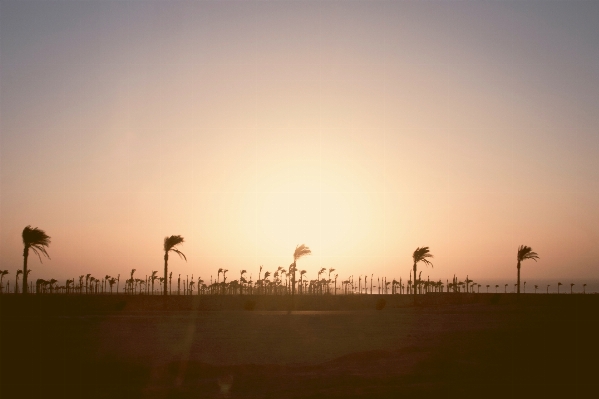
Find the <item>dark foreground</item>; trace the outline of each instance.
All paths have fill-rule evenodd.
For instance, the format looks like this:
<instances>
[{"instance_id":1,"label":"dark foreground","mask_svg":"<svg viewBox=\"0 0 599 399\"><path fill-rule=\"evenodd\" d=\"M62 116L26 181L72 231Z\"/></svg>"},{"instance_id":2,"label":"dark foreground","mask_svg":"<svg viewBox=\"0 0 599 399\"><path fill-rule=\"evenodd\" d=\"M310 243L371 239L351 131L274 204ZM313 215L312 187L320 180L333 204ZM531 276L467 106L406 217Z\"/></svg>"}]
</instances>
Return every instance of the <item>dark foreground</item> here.
<instances>
[{"instance_id":1,"label":"dark foreground","mask_svg":"<svg viewBox=\"0 0 599 399\"><path fill-rule=\"evenodd\" d=\"M425 298L414 308L408 298L389 299L382 310L374 309L379 297L343 299L309 299L291 304L281 299L259 297L201 303L179 298L165 304L162 298L126 299L94 297L41 296L22 299L8 296L0 297L0 397L104 397L151 398L224 397L239 398L266 397L396 397L411 393L445 397L459 392L471 396L507 394L511 397L530 395L546 397L588 395L595 396L599 390L599 336L598 331L599 295L527 295L515 302L515 295L464 295L459 297L439 294ZM215 307L226 310L211 311Z\"/></svg>"}]
</instances>

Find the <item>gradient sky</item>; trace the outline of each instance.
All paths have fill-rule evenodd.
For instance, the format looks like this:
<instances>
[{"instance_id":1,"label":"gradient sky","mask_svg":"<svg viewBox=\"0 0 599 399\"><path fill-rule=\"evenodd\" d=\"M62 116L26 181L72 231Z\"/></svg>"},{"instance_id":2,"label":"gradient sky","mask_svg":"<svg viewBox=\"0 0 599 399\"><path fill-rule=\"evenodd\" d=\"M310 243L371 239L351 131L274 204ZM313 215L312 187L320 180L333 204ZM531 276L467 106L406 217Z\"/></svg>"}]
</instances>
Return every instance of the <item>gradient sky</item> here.
<instances>
[{"instance_id":1,"label":"gradient sky","mask_svg":"<svg viewBox=\"0 0 599 399\"><path fill-rule=\"evenodd\" d=\"M140 276L162 269L162 241L166 235L183 234L188 263L171 256L170 271L209 279L219 267L228 269L231 280L244 268L256 278L259 265L270 271L290 265L296 244L306 243L314 254L297 262L314 279L319 267L336 268L340 279L367 273L407 279L415 247L428 245L435 256L433 269L421 267L431 279L458 277L516 279L516 251L520 244L530 245L540 256L540 262L526 261L522 278L599 278L599 2L595 1L351 1L244 2L222 1L0 1L0 268L10 270L11 281L22 264L21 230L27 225L44 229L52 238L49 261L30 257L31 279L127 274L134 267Z\"/></svg>"}]
</instances>

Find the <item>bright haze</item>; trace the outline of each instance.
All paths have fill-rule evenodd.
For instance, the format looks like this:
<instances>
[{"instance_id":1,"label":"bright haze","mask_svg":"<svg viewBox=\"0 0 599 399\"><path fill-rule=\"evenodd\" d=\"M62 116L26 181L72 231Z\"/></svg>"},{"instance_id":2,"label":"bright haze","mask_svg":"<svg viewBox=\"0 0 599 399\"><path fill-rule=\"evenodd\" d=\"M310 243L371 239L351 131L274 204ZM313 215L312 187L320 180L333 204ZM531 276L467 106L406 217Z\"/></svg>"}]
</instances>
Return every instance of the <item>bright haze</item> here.
<instances>
[{"instance_id":1,"label":"bright haze","mask_svg":"<svg viewBox=\"0 0 599 399\"><path fill-rule=\"evenodd\" d=\"M52 239L48 261L29 256L30 278L66 279L89 273L96 276L163 271L163 237L182 234L188 263L172 255L168 265L174 276L190 274L208 281L222 267L232 281L243 268L256 279L260 265L272 273L278 266L289 267L296 244L307 244L314 254L298 260L298 270L306 269L312 279L320 268L335 268L340 279L369 275L408 279L415 247L430 246L434 268L418 267L432 279L470 276L479 279L515 279L518 245L530 245L541 259L523 263L522 278L598 278L599 236L599 1L459 2L394 2L72 1L0 1L0 72L1 92L0 269L9 269L11 281L23 263L21 232L26 225L43 229Z\"/></svg>"}]
</instances>

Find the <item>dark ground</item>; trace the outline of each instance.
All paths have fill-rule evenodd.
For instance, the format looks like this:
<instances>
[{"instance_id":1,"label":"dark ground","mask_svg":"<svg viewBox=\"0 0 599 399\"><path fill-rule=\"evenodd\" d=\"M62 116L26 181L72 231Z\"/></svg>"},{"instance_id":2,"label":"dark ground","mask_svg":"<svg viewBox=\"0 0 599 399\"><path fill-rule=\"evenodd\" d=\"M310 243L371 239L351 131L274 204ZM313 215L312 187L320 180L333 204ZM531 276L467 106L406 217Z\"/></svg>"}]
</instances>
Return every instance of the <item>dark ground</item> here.
<instances>
[{"instance_id":1,"label":"dark ground","mask_svg":"<svg viewBox=\"0 0 599 399\"><path fill-rule=\"evenodd\" d=\"M599 295L525 295L517 302L514 294L436 294L423 296L418 307L411 306L408 298L385 298L388 302L383 310L374 310L379 297L306 300L294 305L300 311L268 310L289 307L281 298L261 297L221 300L218 311L202 310L214 308L214 297L203 303L178 298L165 311L163 298L153 297L149 299L63 296L0 297L0 391L3 397L125 397L129 398L252 397L397 397L405 395L453 397L458 392L468 396L502 396L517 397L596 396L599 391L599 343L598 338ZM243 310L249 300L254 302L254 310Z\"/></svg>"}]
</instances>

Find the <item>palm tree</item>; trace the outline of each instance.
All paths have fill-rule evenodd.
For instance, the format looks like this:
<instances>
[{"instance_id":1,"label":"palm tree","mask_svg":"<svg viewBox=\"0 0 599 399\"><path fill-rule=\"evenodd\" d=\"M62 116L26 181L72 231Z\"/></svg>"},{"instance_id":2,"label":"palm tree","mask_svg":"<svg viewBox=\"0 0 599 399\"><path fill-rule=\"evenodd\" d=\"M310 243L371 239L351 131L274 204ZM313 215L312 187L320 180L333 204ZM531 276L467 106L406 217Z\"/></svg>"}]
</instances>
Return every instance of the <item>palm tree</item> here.
<instances>
[{"instance_id":1,"label":"palm tree","mask_svg":"<svg viewBox=\"0 0 599 399\"><path fill-rule=\"evenodd\" d=\"M163 281L164 285L163 290L163 295L168 295L167 288L168 263L168 252L172 251L178 254L182 258L184 258L187 262L186 256L175 247L180 244L184 243L184 238L179 235L172 235L172 236L164 238L164 243L163 248L165 252L164 259L164 274Z\"/></svg>"},{"instance_id":2,"label":"palm tree","mask_svg":"<svg viewBox=\"0 0 599 399\"><path fill-rule=\"evenodd\" d=\"M548 289L550 286L551 285L547 285L546 292L548 295Z\"/></svg>"},{"instance_id":3,"label":"palm tree","mask_svg":"<svg viewBox=\"0 0 599 399\"><path fill-rule=\"evenodd\" d=\"M559 287L563 284L560 282L558 282L558 295L559 293Z\"/></svg>"},{"instance_id":4,"label":"palm tree","mask_svg":"<svg viewBox=\"0 0 599 399\"><path fill-rule=\"evenodd\" d=\"M311 250L304 244L300 244L302 245L297 245L293 255L293 260L292 268L290 267L292 274L292 295L296 294L295 293L295 283L296 261L302 257L311 254Z\"/></svg>"},{"instance_id":5,"label":"palm tree","mask_svg":"<svg viewBox=\"0 0 599 399\"><path fill-rule=\"evenodd\" d=\"M434 265L427 258L433 258L433 254L430 254L429 247L421 247L423 248L418 247L413 254L413 260L414 262L413 267L414 275L416 278L417 268L417 263L422 262L432 267ZM414 290L414 304L416 300L416 290Z\"/></svg>"},{"instance_id":6,"label":"palm tree","mask_svg":"<svg viewBox=\"0 0 599 399\"><path fill-rule=\"evenodd\" d=\"M517 257L517 293L520 294L520 274L521 262L527 259L532 259L536 261L539 257L536 253L532 251L531 247L526 246L522 245L518 248Z\"/></svg>"},{"instance_id":7,"label":"palm tree","mask_svg":"<svg viewBox=\"0 0 599 399\"><path fill-rule=\"evenodd\" d=\"M240 291L240 295L242 295L243 291L243 284L247 281L243 276L248 272L245 269L240 271L240 284L241 286Z\"/></svg>"},{"instance_id":8,"label":"palm tree","mask_svg":"<svg viewBox=\"0 0 599 399\"><path fill-rule=\"evenodd\" d=\"M536 294L538 287L538 285L533 286L535 287L535 294Z\"/></svg>"},{"instance_id":9,"label":"palm tree","mask_svg":"<svg viewBox=\"0 0 599 399\"><path fill-rule=\"evenodd\" d=\"M151 277L150 277L152 292L152 296L154 293L154 284L155 280L159 278L157 275L158 271L152 271Z\"/></svg>"},{"instance_id":10,"label":"palm tree","mask_svg":"<svg viewBox=\"0 0 599 399\"><path fill-rule=\"evenodd\" d=\"M526 281L524 281L523 286L523 293L527 292L525 291L526 285Z\"/></svg>"},{"instance_id":11,"label":"palm tree","mask_svg":"<svg viewBox=\"0 0 599 399\"><path fill-rule=\"evenodd\" d=\"M112 295L113 289L113 287L117 280L116 278L112 277L108 280L108 282L110 286L110 291Z\"/></svg>"},{"instance_id":12,"label":"palm tree","mask_svg":"<svg viewBox=\"0 0 599 399\"><path fill-rule=\"evenodd\" d=\"M300 287L302 287L301 293L304 293L303 288L303 280L304 282L303 277L305 273L306 275L306 270L301 270L300 273Z\"/></svg>"},{"instance_id":13,"label":"palm tree","mask_svg":"<svg viewBox=\"0 0 599 399\"><path fill-rule=\"evenodd\" d=\"M572 283L570 284L571 288L571 295L573 292L573 286L576 284Z\"/></svg>"},{"instance_id":14,"label":"palm tree","mask_svg":"<svg viewBox=\"0 0 599 399\"><path fill-rule=\"evenodd\" d=\"M18 293L18 281L19 275L23 273L22 269L18 269L16 274L15 283L15 293Z\"/></svg>"},{"instance_id":15,"label":"palm tree","mask_svg":"<svg viewBox=\"0 0 599 399\"><path fill-rule=\"evenodd\" d=\"M50 243L50 237L42 230L37 228L33 228L29 225L24 228L22 232L22 238L24 246L23 257L24 257L23 278L23 295L28 293L27 279L28 275L27 269L27 265L29 253L29 249L32 249L33 251L39 257L41 263L43 263L41 257L42 254L49 259L51 259L46 250Z\"/></svg>"},{"instance_id":16,"label":"palm tree","mask_svg":"<svg viewBox=\"0 0 599 399\"><path fill-rule=\"evenodd\" d=\"M508 284L505 284L504 289L504 293L507 293L507 288Z\"/></svg>"},{"instance_id":17,"label":"palm tree","mask_svg":"<svg viewBox=\"0 0 599 399\"><path fill-rule=\"evenodd\" d=\"M9 274L8 270L3 270L1 271L0 272L0 293L4 292L3 291L3 287L2 283L3 277L7 274Z\"/></svg>"},{"instance_id":18,"label":"palm tree","mask_svg":"<svg viewBox=\"0 0 599 399\"><path fill-rule=\"evenodd\" d=\"M499 286L499 285L495 285L496 291L497 294L497 290Z\"/></svg>"},{"instance_id":19,"label":"palm tree","mask_svg":"<svg viewBox=\"0 0 599 399\"><path fill-rule=\"evenodd\" d=\"M583 283L583 294L586 294L586 284L587 286L586 282L584 285Z\"/></svg>"},{"instance_id":20,"label":"palm tree","mask_svg":"<svg viewBox=\"0 0 599 399\"><path fill-rule=\"evenodd\" d=\"M333 268L329 268L328 273L328 278L329 282L331 280L330 278L330 274L334 271L336 270ZM327 285L327 292L329 292L329 289Z\"/></svg>"}]
</instances>

